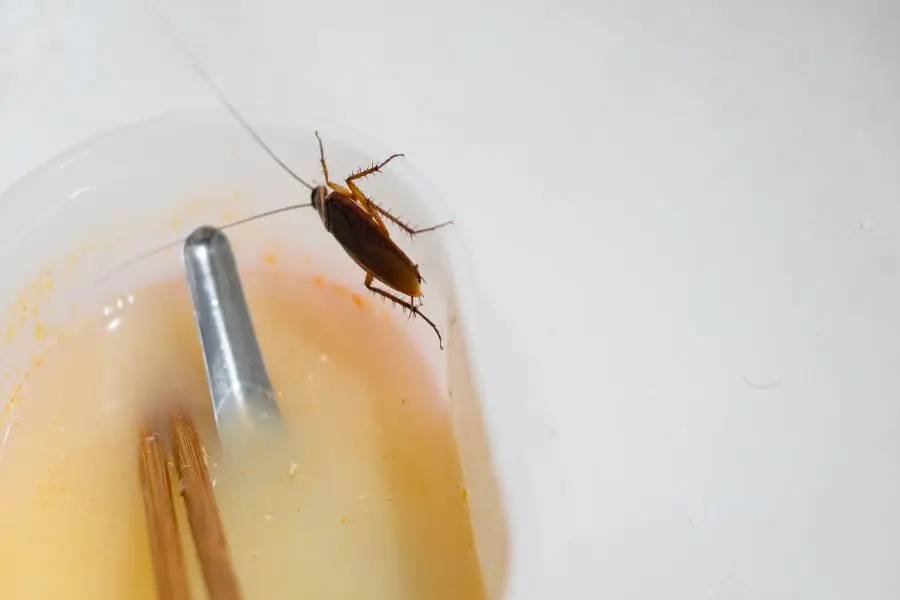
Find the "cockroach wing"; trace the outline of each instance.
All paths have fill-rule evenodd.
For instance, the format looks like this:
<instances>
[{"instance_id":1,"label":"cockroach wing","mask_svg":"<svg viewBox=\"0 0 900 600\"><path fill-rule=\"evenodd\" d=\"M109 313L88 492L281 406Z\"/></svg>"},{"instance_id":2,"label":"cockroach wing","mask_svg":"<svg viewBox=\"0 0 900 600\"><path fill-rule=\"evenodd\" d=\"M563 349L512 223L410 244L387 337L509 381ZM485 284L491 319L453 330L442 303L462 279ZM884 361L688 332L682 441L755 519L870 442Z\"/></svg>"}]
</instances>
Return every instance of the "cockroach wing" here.
<instances>
[{"instance_id":1,"label":"cockroach wing","mask_svg":"<svg viewBox=\"0 0 900 600\"><path fill-rule=\"evenodd\" d=\"M419 273L417 267L395 243L372 219L359 205L342 195L332 192L326 207L330 232L348 254L358 265L385 285L406 296L416 297L421 294Z\"/></svg>"}]
</instances>

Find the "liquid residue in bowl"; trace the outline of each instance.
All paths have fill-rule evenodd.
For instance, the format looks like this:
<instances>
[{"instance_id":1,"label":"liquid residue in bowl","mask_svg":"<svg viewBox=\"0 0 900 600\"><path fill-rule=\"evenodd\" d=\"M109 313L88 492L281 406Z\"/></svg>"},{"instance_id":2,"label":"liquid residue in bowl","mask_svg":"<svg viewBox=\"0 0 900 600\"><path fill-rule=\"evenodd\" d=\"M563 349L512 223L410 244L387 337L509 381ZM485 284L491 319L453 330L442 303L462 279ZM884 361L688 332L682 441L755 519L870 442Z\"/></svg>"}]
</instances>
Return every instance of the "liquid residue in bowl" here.
<instances>
[{"instance_id":1,"label":"liquid residue in bowl","mask_svg":"<svg viewBox=\"0 0 900 600\"><path fill-rule=\"evenodd\" d=\"M373 310L373 300L332 285L320 277L292 277L259 270L245 275L244 284L259 339L292 441L286 454L252 457L251 467L213 463L212 472L234 559L248 598L411 599L481 599L483 592L457 452L446 405L421 358L394 321ZM173 281L139 290L107 306L43 355L41 365L18 391L12 426L0 457L0 589L4 598L153 599L154 589L138 479L136 439L140 417L175 400L192 404L206 439L213 434L207 387L185 282ZM193 585L201 589L196 561L191 562Z\"/></svg>"}]
</instances>

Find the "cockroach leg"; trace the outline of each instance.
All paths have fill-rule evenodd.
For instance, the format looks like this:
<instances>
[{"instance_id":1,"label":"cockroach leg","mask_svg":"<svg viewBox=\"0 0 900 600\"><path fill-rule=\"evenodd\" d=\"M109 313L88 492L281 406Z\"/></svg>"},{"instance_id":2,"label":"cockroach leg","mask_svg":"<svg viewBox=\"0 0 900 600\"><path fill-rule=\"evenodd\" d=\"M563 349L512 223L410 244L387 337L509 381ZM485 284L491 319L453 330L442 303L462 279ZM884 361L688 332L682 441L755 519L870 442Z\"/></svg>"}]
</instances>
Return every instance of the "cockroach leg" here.
<instances>
[{"instance_id":1,"label":"cockroach leg","mask_svg":"<svg viewBox=\"0 0 900 600\"><path fill-rule=\"evenodd\" d=\"M369 214L372 219L387 236L388 233L387 228L383 221L380 217L378 211L379 206L371 200L348 178L346 182L350 188L350 196Z\"/></svg>"},{"instance_id":2,"label":"cockroach leg","mask_svg":"<svg viewBox=\"0 0 900 600\"><path fill-rule=\"evenodd\" d=\"M390 156L382 162L365 169L361 169L345 179L345 182L353 193L353 197L367 210L372 218L382 229L387 234L387 230L385 225L379 214L381 213L393 222L398 223L398 220L384 211L364 194L354 182L354 181L379 172L385 166L394 159L400 157L405 157L401 152Z\"/></svg>"},{"instance_id":3,"label":"cockroach leg","mask_svg":"<svg viewBox=\"0 0 900 600\"><path fill-rule=\"evenodd\" d=\"M373 285L374 277L371 273L367 273L364 285L368 289L374 293L379 295L410 311L411 314L420 316L430 325L438 337L440 349L443 350L443 346L442 337L440 332L436 325L415 306L411 303L405 301L384 290L378 288Z\"/></svg>"},{"instance_id":4,"label":"cockroach leg","mask_svg":"<svg viewBox=\"0 0 900 600\"><path fill-rule=\"evenodd\" d=\"M320 152L320 162L326 184L331 189L349 197L353 197L353 193L345 187L330 180L325 158L323 142L317 130L315 131L315 135L318 141Z\"/></svg>"},{"instance_id":5,"label":"cockroach leg","mask_svg":"<svg viewBox=\"0 0 900 600\"><path fill-rule=\"evenodd\" d=\"M329 177L325 158L324 153L324 148L323 143L318 131L315 131L315 135L318 141L320 152L320 164L323 171L323 175L327 183L329 181Z\"/></svg>"},{"instance_id":6,"label":"cockroach leg","mask_svg":"<svg viewBox=\"0 0 900 600\"><path fill-rule=\"evenodd\" d=\"M345 180L348 184L352 181L377 173L392 160L399 157L405 157L401 152L390 156L380 163L371 167L365 169L361 169L350 176Z\"/></svg>"},{"instance_id":7,"label":"cockroach leg","mask_svg":"<svg viewBox=\"0 0 900 600\"><path fill-rule=\"evenodd\" d=\"M433 226L422 228L413 228L398 218L394 216L387 210L372 202L372 207L376 211L402 229L411 236L414 236L423 233L434 231L454 223L452 220L446 221Z\"/></svg>"},{"instance_id":8,"label":"cockroach leg","mask_svg":"<svg viewBox=\"0 0 900 600\"><path fill-rule=\"evenodd\" d=\"M347 183L351 190L354 199L358 201L369 213L375 221L386 230L380 216L384 217L413 237L418 234L423 233L430 232L452 224L453 220L447 221L430 227L415 229L370 199L348 178Z\"/></svg>"}]
</instances>

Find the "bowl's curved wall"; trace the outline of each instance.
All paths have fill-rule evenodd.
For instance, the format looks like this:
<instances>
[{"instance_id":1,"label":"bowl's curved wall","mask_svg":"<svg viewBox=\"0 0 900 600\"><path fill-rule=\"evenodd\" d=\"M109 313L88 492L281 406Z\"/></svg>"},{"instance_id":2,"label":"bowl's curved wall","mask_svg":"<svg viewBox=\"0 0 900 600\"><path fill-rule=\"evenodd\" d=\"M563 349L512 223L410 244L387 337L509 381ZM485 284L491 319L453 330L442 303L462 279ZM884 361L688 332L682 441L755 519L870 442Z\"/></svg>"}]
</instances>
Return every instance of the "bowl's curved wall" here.
<instances>
[{"instance_id":1,"label":"bowl's curved wall","mask_svg":"<svg viewBox=\"0 0 900 600\"><path fill-rule=\"evenodd\" d=\"M284 205L308 201L309 192L281 170L232 119L216 111L173 114L132 125L88 141L31 173L0 197L0 259L5 275L0 281L0 307L5 307L6 344L0 356L0 368L11 374L4 393L14 400L16 379L26 373L32 356L53 340L53 329L86 308L97 308L152 278L180 276L179 246L106 276L112 269L149 249L180 239L201 224L220 224ZM427 358L436 378L448 389L486 587L492 599L503 599L511 564L507 503L516 496L492 460L491 430L498 425L482 419L483 398L468 351L469 315L458 313L474 302L458 300L468 292L453 270L453 228L412 239L400 232L394 238L419 264L427 283L424 309L445 333L447 352L440 352L431 329L414 320L407 329ZM362 289L363 275L324 230L315 212L302 210L244 225L228 234L242 265L260 260L264 252L275 250L295 261L285 269L327 271L329 278ZM410 165L400 160L391 162L383 175L363 181L364 190L388 209L421 227L450 217L433 192ZM304 179L322 182L316 139L310 124L258 128L272 149ZM374 144L354 142L358 137L321 127L331 177L336 180L385 157ZM32 318L39 313L43 335L34 337Z\"/></svg>"}]
</instances>

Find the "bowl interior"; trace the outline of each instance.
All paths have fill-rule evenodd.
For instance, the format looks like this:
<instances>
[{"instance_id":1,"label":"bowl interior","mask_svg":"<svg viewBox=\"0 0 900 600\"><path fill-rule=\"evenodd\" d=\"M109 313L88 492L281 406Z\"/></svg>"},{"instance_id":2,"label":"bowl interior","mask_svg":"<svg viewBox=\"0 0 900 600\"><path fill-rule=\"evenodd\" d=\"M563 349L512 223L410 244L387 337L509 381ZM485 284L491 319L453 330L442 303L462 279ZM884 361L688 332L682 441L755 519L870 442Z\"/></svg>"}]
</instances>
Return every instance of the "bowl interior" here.
<instances>
[{"instance_id":1,"label":"bowl interior","mask_svg":"<svg viewBox=\"0 0 900 600\"><path fill-rule=\"evenodd\" d=\"M120 269L122 263L150 250L182 239L197 226L211 224L217 226L261 212L308 201L310 192L281 169L234 120L217 110L173 114L128 126L86 142L28 175L0 198L0 259L5 274L0 283L0 307L4 308L5 347L0 359L7 399L14 397L16 387L27 374L33 356L54 340L54 332L86 311L97 311L155 279L181 277L180 244ZM468 316L459 313L458 285L447 243L453 227L413 239L395 228L393 238L417 262L426 281L423 309L444 333L446 351L440 352L434 332L419 320L406 327L447 395L464 474L476 541L489 598L502 598L509 554L505 512L490 452L490 443L481 416L481 399L469 359L463 324ZM278 253L280 268L299 273L317 273L363 294L363 273L328 234L313 209L299 209L227 230L241 267L263 263L267 254ZM428 185L402 157L388 165L381 175L363 180L360 185L369 197L416 227L431 225L451 218ZM302 178L314 184L323 183L314 126L299 121L273 120L263 115L247 115L271 149ZM402 149L384 150L338 130L320 128L331 178L340 182L353 171L373 164ZM4 429L15 406L7 405ZM41 335L33 335L39 317Z\"/></svg>"}]
</instances>

